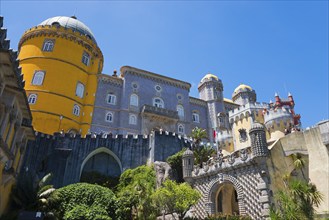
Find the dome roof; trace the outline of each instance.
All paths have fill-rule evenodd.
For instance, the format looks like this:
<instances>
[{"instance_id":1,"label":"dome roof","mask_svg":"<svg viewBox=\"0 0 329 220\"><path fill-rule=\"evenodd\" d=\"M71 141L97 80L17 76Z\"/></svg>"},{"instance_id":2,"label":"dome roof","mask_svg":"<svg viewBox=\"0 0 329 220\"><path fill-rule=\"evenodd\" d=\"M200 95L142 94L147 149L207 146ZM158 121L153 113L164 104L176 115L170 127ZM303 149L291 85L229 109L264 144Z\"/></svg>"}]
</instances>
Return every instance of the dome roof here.
<instances>
[{"instance_id":1,"label":"dome roof","mask_svg":"<svg viewBox=\"0 0 329 220\"><path fill-rule=\"evenodd\" d=\"M193 155L193 151L191 151L188 147L187 151L186 149L182 156L185 157L185 156L189 156Z\"/></svg>"},{"instance_id":2,"label":"dome roof","mask_svg":"<svg viewBox=\"0 0 329 220\"><path fill-rule=\"evenodd\" d=\"M249 86L244 84L240 84L234 91L234 93L238 93L239 91L243 91L247 90L252 91L253 89Z\"/></svg>"},{"instance_id":3,"label":"dome roof","mask_svg":"<svg viewBox=\"0 0 329 220\"><path fill-rule=\"evenodd\" d=\"M203 77L201 81L202 82L206 80L212 80L212 79L216 81L220 80L218 78L218 77L212 74L209 73Z\"/></svg>"},{"instance_id":4,"label":"dome roof","mask_svg":"<svg viewBox=\"0 0 329 220\"><path fill-rule=\"evenodd\" d=\"M76 31L88 37L96 44L97 44L94 36L90 29L83 23L80 21L74 16L70 17L62 16L58 16L56 17L48 18L48 19L40 23L39 25L51 25L58 24L63 27L71 29L74 31Z\"/></svg>"},{"instance_id":5,"label":"dome roof","mask_svg":"<svg viewBox=\"0 0 329 220\"><path fill-rule=\"evenodd\" d=\"M252 125L250 130L257 129L264 129L264 125L258 122L254 122Z\"/></svg>"}]
</instances>

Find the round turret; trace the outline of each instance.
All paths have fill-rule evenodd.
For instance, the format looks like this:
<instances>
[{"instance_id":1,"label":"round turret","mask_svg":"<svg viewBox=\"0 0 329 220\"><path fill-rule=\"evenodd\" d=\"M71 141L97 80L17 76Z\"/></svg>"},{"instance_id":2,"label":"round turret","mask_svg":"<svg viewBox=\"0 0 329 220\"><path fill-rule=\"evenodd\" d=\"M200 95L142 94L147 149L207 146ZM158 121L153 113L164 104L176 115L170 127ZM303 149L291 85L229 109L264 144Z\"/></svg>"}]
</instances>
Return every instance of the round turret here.
<instances>
[{"instance_id":1,"label":"round turret","mask_svg":"<svg viewBox=\"0 0 329 220\"><path fill-rule=\"evenodd\" d=\"M253 123L250 130L249 131L249 135L251 139L251 145L252 153L254 157L264 157L268 155L268 150L267 146L265 130L264 125L261 124L257 122L255 123Z\"/></svg>"},{"instance_id":2,"label":"round turret","mask_svg":"<svg viewBox=\"0 0 329 220\"><path fill-rule=\"evenodd\" d=\"M190 181L192 177L192 173L194 166L194 155L192 150L188 149L183 153L182 157L183 171L183 178L188 182Z\"/></svg>"},{"instance_id":3,"label":"round turret","mask_svg":"<svg viewBox=\"0 0 329 220\"><path fill-rule=\"evenodd\" d=\"M241 105L244 105L248 103L255 103L256 101L256 94L255 90L254 90L249 86L244 84L240 84L234 91L232 95L232 99L234 103Z\"/></svg>"},{"instance_id":4,"label":"round turret","mask_svg":"<svg viewBox=\"0 0 329 220\"><path fill-rule=\"evenodd\" d=\"M19 43L19 56L20 62L26 83L25 88L33 118L33 126L35 130L49 135L62 130L66 132L86 134L90 128L97 85L97 74L101 73L103 65L103 56L101 51L96 42L94 35L89 28L75 17L58 16L47 19L35 27L31 28L24 33Z\"/></svg>"}]
</instances>

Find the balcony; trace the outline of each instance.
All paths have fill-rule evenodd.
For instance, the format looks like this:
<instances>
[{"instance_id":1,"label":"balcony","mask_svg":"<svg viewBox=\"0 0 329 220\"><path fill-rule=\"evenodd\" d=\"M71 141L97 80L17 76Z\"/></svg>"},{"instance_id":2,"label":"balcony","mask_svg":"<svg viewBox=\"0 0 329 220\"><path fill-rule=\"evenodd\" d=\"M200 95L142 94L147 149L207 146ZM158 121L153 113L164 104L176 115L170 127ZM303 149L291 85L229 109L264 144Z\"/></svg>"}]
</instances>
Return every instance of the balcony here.
<instances>
[{"instance_id":1,"label":"balcony","mask_svg":"<svg viewBox=\"0 0 329 220\"><path fill-rule=\"evenodd\" d=\"M168 118L172 119L177 120L179 119L178 112L176 111L166 109L153 106L147 105L143 105L142 108L141 113L144 114L156 116Z\"/></svg>"}]
</instances>

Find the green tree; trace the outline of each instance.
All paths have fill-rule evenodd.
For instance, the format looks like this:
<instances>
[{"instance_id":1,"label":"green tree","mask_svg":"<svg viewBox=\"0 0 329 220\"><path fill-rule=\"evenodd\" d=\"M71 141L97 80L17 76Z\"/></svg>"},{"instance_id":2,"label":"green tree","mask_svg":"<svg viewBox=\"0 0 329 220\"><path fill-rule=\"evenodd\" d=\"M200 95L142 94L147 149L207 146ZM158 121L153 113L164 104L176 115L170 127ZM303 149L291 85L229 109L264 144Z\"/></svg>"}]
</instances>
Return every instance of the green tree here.
<instances>
[{"instance_id":1,"label":"green tree","mask_svg":"<svg viewBox=\"0 0 329 220\"><path fill-rule=\"evenodd\" d=\"M191 135L193 143L192 144L192 150L194 150L194 149L199 147L201 143L202 139L208 139L207 131L206 130L201 128L195 127L192 131Z\"/></svg>"},{"instance_id":2,"label":"green tree","mask_svg":"<svg viewBox=\"0 0 329 220\"><path fill-rule=\"evenodd\" d=\"M182 150L171 156L166 159L167 163L171 166L176 182L180 183L184 182L183 176L182 165L182 156L186 149L184 147Z\"/></svg>"},{"instance_id":3,"label":"green tree","mask_svg":"<svg viewBox=\"0 0 329 220\"><path fill-rule=\"evenodd\" d=\"M184 216L191 206L196 204L201 197L200 193L192 188L191 186L186 183L179 184L174 181L170 180L166 180L163 184L163 186L157 189L153 196L152 196L159 209L167 214L172 214L175 219L173 214L177 212L179 219L183 219Z\"/></svg>"},{"instance_id":4,"label":"green tree","mask_svg":"<svg viewBox=\"0 0 329 220\"><path fill-rule=\"evenodd\" d=\"M99 219L106 219L104 216L116 218L115 212L117 209L117 204L116 197L112 191L108 188L97 185L90 184L86 183L76 183L58 189L52 193L48 200L49 206L50 211L54 212L58 219L72 219L71 217L77 213L81 213L75 219L98 219L92 217L99 216ZM81 210L85 208L83 212Z\"/></svg>"},{"instance_id":5,"label":"green tree","mask_svg":"<svg viewBox=\"0 0 329 220\"><path fill-rule=\"evenodd\" d=\"M195 164L199 164L202 168L203 161L204 162L208 161L211 156L216 153L216 151L213 147L209 146L205 146L204 145L200 146L193 151L195 159Z\"/></svg>"},{"instance_id":6,"label":"green tree","mask_svg":"<svg viewBox=\"0 0 329 220\"><path fill-rule=\"evenodd\" d=\"M98 205L94 205L90 207L84 204L80 205L77 205L70 210L65 213L63 219L66 220L111 220L112 218L108 216L108 214L106 210L102 207Z\"/></svg>"},{"instance_id":7,"label":"green tree","mask_svg":"<svg viewBox=\"0 0 329 220\"><path fill-rule=\"evenodd\" d=\"M279 191L276 195L277 205L277 210L271 209L271 219L279 220L288 219L294 220L305 219L309 220L314 219L315 210L314 207L318 207L321 202L323 198L322 194L317 190L315 185L311 183L307 183L303 181L293 179L288 182L287 187L283 190Z\"/></svg>"},{"instance_id":8,"label":"green tree","mask_svg":"<svg viewBox=\"0 0 329 220\"><path fill-rule=\"evenodd\" d=\"M120 206L118 212L122 219L130 219L136 217L139 219L155 219L157 212L157 210L151 197L155 190L156 184L156 180L154 168L149 166L144 165L138 167L134 169L129 169L124 172L120 177L119 183L117 187L117 194L119 201Z\"/></svg>"},{"instance_id":9,"label":"green tree","mask_svg":"<svg viewBox=\"0 0 329 220\"><path fill-rule=\"evenodd\" d=\"M290 157L293 161L293 162L295 169L300 170L302 174L304 179L306 180L303 170L303 169L305 166L306 162L302 155L303 154L297 153L295 154L291 154Z\"/></svg>"},{"instance_id":10,"label":"green tree","mask_svg":"<svg viewBox=\"0 0 329 220\"><path fill-rule=\"evenodd\" d=\"M195 164L197 164L201 166L202 167L203 166L202 163L208 161L208 160L216 151L215 149L210 146L206 146L202 144L201 143L202 139L207 139L208 137L206 130L201 128L195 127L192 131L191 136L193 141L192 146L193 151L195 159Z\"/></svg>"},{"instance_id":11,"label":"green tree","mask_svg":"<svg viewBox=\"0 0 329 220\"><path fill-rule=\"evenodd\" d=\"M13 188L12 195L14 206L20 209L27 210L31 210L35 211L39 208L42 208L44 204L39 196L46 190L53 189L53 185L48 185L52 177L50 173L46 175L40 180L37 179L36 175L29 171L25 172L22 172L17 179L16 184Z\"/></svg>"}]
</instances>

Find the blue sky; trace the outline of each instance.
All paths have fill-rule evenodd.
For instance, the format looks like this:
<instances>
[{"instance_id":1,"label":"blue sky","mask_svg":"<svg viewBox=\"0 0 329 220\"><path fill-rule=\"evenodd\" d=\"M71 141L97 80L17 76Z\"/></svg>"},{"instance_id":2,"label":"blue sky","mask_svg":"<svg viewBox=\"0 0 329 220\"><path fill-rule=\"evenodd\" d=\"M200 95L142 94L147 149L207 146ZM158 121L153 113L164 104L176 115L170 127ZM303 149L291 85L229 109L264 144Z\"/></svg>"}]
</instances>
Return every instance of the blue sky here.
<instances>
[{"instance_id":1,"label":"blue sky","mask_svg":"<svg viewBox=\"0 0 329 220\"><path fill-rule=\"evenodd\" d=\"M278 92L281 97L286 98L288 91L292 93L296 102L295 111L301 114L303 127L308 127L328 117L328 5L328 1L10 1L0 0L0 15L4 16L4 25L8 30L8 37L11 41L11 47L16 50L18 42L25 30L37 25L48 18L61 15L70 16L74 14L92 30L105 58L103 73L111 74L115 68L119 70L121 66L126 65L132 66L192 83L191 95L198 97L197 86L202 77L209 72L215 74L224 82L224 96L230 98L235 88L241 83L247 84L256 90L258 102L267 102L274 99L274 93Z\"/></svg>"}]
</instances>

